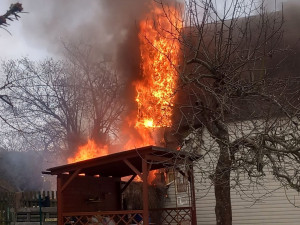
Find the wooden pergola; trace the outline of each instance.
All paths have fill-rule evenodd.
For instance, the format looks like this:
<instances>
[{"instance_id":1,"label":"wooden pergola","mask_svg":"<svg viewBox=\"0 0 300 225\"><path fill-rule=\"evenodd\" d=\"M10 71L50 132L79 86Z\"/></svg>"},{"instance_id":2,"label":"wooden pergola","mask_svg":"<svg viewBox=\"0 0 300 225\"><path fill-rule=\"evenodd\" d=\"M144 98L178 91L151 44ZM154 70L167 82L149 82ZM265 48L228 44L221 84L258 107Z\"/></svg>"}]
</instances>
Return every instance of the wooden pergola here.
<instances>
[{"instance_id":1,"label":"wooden pergola","mask_svg":"<svg viewBox=\"0 0 300 225\"><path fill-rule=\"evenodd\" d=\"M137 219L137 214L141 218L149 218L149 207L148 184L147 182L149 171L165 168L172 168L177 170L186 177L189 181L191 193L191 207L186 207L171 209L163 209L167 215L164 220L164 224L180 224L184 221L189 221L190 224L196 225L196 217L195 200L194 183L192 161L200 157L181 151L176 151L154 146L149 146L116 153L71 164L64 165L47 169L46 174L57 175L57 195L58 225L77 224L140 224L141 221ZM142 210L126 210L122 209L122 193L134 179L138 175L143 182L142 186L143 198L143 206ZM129 177L125 185L121 185L121 177ZM143 224L148 225L149 219L142 219ZM183 167L188 169L182 171ZM104 217L106 221L102 222Z\"/></svg>"}]
</instances>

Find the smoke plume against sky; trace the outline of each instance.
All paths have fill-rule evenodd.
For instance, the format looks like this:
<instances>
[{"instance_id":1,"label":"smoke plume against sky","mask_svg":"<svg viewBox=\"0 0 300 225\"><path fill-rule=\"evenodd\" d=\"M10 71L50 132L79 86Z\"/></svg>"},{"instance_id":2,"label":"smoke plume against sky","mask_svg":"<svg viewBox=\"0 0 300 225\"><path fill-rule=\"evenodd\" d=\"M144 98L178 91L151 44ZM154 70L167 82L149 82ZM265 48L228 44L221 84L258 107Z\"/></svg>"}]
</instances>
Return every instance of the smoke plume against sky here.
<instances>
[{"instance_id":1,"label":"smoke plume against sky","mask_svg":"<svg viewBox=\"0 0 300 225\"><path fill-rule=\"evenodd\" d=\"M66 0L39 1L23 0L22 2L25 11L29 14L21 14L21 21L12 22L10 27L8 28L12 35L10 35L1 29L0 38L4 42L0 49L4 49L7 44L12 42L19 43L14 47L13 45L5 49L5 54L0 55L3 57L16 55L20 57L23 54L30 56L34 51L34 57L40 53L43 55L55 55L60 52L62 41L81 41L88 42L103 52L108 52L116 51L117 47L126 39L129 29L137 29L136 23L144 12L146 12L150 1L130 0L99 1L93 0L88 1L74 0ZM9 8L11 1L6 0L0 3L0 7L3 13ZM32 51L27 51L32 48Z\"/></svg>"},{"instance_id":2,"label":"smoke plume against sky","mask_svg":"<svg viewBox=\"0 0 300 225\"><path fill-rule=\"evenodd\" d=\"M42 56L54 56L61 52L61 41L87 41L95 47L103 52L116 53L119 46L124 42L126 38L132 38L132 30L137 29L137 22L147 11L152 0L91 0L87 1L77 0L59 0L43 1L19 0L23 4L24 10L29 14L21 14L22 18L18 21L12 22L8 29L12 35L3 30L0 30L0 45L1 53L0 58L4 58L28 56L31 58L38 59ZM0 5L1 14L3 14L15 0L1 0ZM281 2L285 2L289 1L300 2L296 0L277 0L276 3L280 6ZM269 7L274 8L274 0L267 0ZM217 0L219 7L223 6L222 1ZM172 3L176 0L170 0Z\"/></svg>"}]
</instances>

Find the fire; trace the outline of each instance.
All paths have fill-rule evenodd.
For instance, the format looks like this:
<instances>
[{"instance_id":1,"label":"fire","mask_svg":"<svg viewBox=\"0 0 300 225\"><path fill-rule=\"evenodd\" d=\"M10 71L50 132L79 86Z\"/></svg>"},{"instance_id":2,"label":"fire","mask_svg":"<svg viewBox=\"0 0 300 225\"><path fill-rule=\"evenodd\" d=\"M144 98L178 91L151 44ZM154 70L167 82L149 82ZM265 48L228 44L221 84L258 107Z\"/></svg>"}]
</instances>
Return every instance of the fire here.
<instances>
[{"instance_id":1,"label":"fire","mask_svg":"<svg viewBox=\"0 0 300 225\"><path fill-rule=\"evenodd\" d=\"M134 85L137 93L136 100L138 107L138 112L136 124L136 127L145 127L149 128L166 127L170 127L171 125L172 108L174 105L174 95L178 78L178 74L176 68L179 62L180 45L178 41L179 31L181 27L178 18L179 18L175 8L169 8L168 15L160 8L154 8L148 18L154 18L155 22L152 20L144 20L140 22L140 31L139 35L141 59L141 67L143 79L135 82ZM178 27L174 30L174 25Z\"/></svg>"},{"instance_id":2,"label":"fire","mask_svg":"<svg viewBox=\"0 0 300 225\"><path fill-rule=\"evenodd\" d=\"M72 163L85 160L87 159L108 155L108 146L106 145L102 146L98 146L93 140L88 140L88 142L84 145L79 147L74 157L72 157L68 158L68 163Z\"/></svg>"},{"instance_id":3,"label":"fire","mask_svg":"<svg viewBox=\"0 0 300 225\"><path fill-rule=\"evenodd\" d=\"M155 180L156 176L155 174L157 173L157 170L151 170L153 171L149 171L147 182L149 184L153 184L151 183ZM142 181L141 177L137 176L136 177L134 180L136 182L142 182Z\"/></svg>"},{"instance_id":4,"label":"fire","mask_svg":"<svg viewBox=\"0 0 300 225\"><path fill-rule=\"evenodd\" d=\"M133 83L137 93L136 100L138 108L137 115L135 119L135 129L141 142L136 143L137 138L131 138L125 147L138 147L156 144L151 134L154 128L169 127L173 124L171 120L172 114L172 107L174 106L175 90L177 85L178 75L176 68L179 62L180 46L178 39L179 31L181 28L178 18L178 14L174 8L169 8L169 12L167 16L163 10L159 8L155 8L148 17L154 16L156 22L145 20L140 22L140 31L139 35L141 59L141 67L143 79ZM148 183L152 183L155 178L156 171L149 171ZM138 177L135 181L141 181ZM158 23L160 27L154 26ZM174 25L176 28L174 31Z\"/></svg>"},{"instance_id":5,"label":"fire","mask_svg":"<svg viewBox=\"0 0 300 225\"><path fill-rule=\"evenodd\" d=\"M154 6L152 10L145 18L154 18L152 19L146 19L140 22L139 26L140 30L139 34L141 65L140 64L142 79L132 83L136 91L136 96L135 100L137 104L137 110L127 117L126 125L126 129L123 128L123 132L127 134L127 143L124 144L124 149L128 149L151 145L157 145L152 135L156 128L167 127L171 126L172 109L174 105L175 94L178 78L178 74L176 68L179 63L180 47L178 40L181 27L179 14L175 8L169 7L167 12L162 9ZM69 163L100 156L107 155L109 151L107 146L98 146L90 139L87 144L80 147L77 153L74 157L68 159ZM149 176L153 179L155 171Z\"/></svg>"},{"instance_id":6,"label":"fire","mask_svg":"<svg viewBox=\"0 0 300 225\"><path fill-rule=\"evenodd\" d=\"M127 137L128 137L128 141L127 142L124 146L124 149L132 149L141 147L146 146L155 145L155 141L151 132L152 131L148 129L150 128L142 127L136 127L133 129L129 129Z\"/></svg>"},{"instance_id":7,"label":"fire","mask_svg":"<svg viewBox=\"0 0 300 225\"><path fill-rule=\"evenodd\" d=\"M160 8L154 8L146 18L155 18L151 20L146 19L140 22L140 30L139 35L142 79L137 81L133 82L137 95L135 100L137 104L137 112L130 122L135 121L134 126L135 138L130 134L130 139L126 145L127 148L138 147L157 144L152 136L156 128L167 127L171 126L172 109L174 105L175 94L178 78L178 74L176 67L179 63L180 46L178 39L181 27L179 20L179 15L175 8L169 7L168 14Z\"/></svg>"}]
</instances>

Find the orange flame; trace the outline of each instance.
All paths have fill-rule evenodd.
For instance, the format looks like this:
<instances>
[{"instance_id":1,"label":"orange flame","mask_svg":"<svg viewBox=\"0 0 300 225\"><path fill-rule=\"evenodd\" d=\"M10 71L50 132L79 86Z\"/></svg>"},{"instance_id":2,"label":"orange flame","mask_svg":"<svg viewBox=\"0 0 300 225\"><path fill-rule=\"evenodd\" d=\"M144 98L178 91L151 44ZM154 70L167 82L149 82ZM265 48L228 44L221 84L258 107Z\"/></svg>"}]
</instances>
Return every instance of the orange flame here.
<instances>
[{"instance_id":1,"label":"orange flame","mask_svg":"<svg viewBox=\"0 0 300 225\"><path fill-rule=\"evenodd\" d=\"M155 20L144 20L140 22L140 30L139 34L141 61L141 70L143 79L133 82L133 84L137 92L136 99L138 109L136 115L129 122L135 121L134 127L137 139L133 137L132 133L130 139L125 146L129 148L156 144L153 135L154 128L167 127L171 126L172 109L174 105L175 91L178 79L178 75L176 68L179 62L180 45L178 41L179 33L182 26L179 21L179 14L176 9L170 7L167 13L160 8L154 8L147 17L149 18L153 17Z\"/></svg>"},{"instance_id":2,"label":"orange flame","mask_svg":"<svg viewBox=\"0 0 300 225\"><path fill-rule=\"evenodd\" d=\"M137 111L132 113L127 119L126 129L122 131L127 134L128 141L124 144L124 149L136 148L149 145L156 145L155 141L153 137L153 132L155 128L164 127L170 127L171 123L172 109L174 105L174 95L178 78L178 74L176 68L179 62L180 45L178 39L181 27L179 14L175 8L169 7L167 13L158 7L154 7L147 17L155 20L144 20L140 22L140 30L139 34L141 63L142 80L133 82L136 92ZM87 144L80 147L78 151L74 157L68 159L68 163L79 161L100 156L107 155L109 151L107 146L98 146L90 139ZM152 181L154 178L154 171L150 175Z\"/></svg>"},{"instance_id":3,"label":"orange flame","mask_svg":"<svg viewBox=\"0 0 300 225\"><path fill-rule=\"evenodd\" d=\"M147 182L148 184L152 184L153 181L156 177L156 175L155 175L157 171L158 170L151 170L153 171L149 171L148 176ZM142 178L138 176L136 176L134 180L136 182L142 182Z\"/></svg>"},{"instance_id":4,"label":"orange flame","mask_svg":"<svg viewBox=\"0 0 300 225\"><path fill-rule=\"evenodd\" d=\"M136 100L138 107L138 112L135 121L135 129L141 142L136 142L137 138L131 138L125 147L138 147L155 144L151 131L156 128L163 127L170 127L172 123L171 119L172 115L172 107L174 106L175 90L177 85L178 75L176 68L179 62L180 45L178 39L179 31L181 28L178 18L179 18L175 8L169 8L169 12L167 16L166 12L159 8L155 8L148 17L155 15L156 22L145 20L140 22L140 31L139 35L141 59L141 67L143 79L133 83L137 93ZM150 171L148 178L148 183L153 183L157 171ZM138 177L135 181L141 181ZM154 25L159 23L159 27Z\"/></svg>"},{"instance_id":5,"label":"orange flame","mask_svg":"<svg viewBox=\"0 0 300 225\"><path fill-rule=\"evenodd\" d=\"M72 157L68 158L68 163L72 163L85 160L87 159L108 155L108 146L106 145L102 146L98 146L93 140L88 140L87 144L84 145L79 147L74 157Z\"/></svg>"},{"instance_id":6,"label":"orange flame","mask_svg":"<svg viewBox=\"0 0 300 225\"><path fill-rule=\"evenodd\" d=\"M171 125L172 108L174 105L174 93L177 85L178 75L176 68L179 62L180 44L179 46L178 37L181 26L178 22L178 14L175 8L170 8L168 14L160 8L155 8L148 17L154 16L155 22L153 21L145 20L140 23L140 31L139 35L141 58L141 67L143 79L134 83L137 92L136 101L138 105L138 111L136 127L146 127L150 128L163 127L170 127ZM174 30L174 25L178 28Z\"/></svg>"}]
</instances>

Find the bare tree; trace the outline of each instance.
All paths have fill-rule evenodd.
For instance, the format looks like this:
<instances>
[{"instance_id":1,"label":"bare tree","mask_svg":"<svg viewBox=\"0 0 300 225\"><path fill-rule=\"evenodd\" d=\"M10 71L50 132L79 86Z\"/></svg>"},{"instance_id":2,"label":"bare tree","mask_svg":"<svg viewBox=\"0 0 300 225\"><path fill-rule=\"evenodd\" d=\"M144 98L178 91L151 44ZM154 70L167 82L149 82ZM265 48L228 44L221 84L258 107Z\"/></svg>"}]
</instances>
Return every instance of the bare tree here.
<instances>
[{"instance_id":1,"label":"bare tree","mask_svg":"<svg viewBox=\"0 0 300 225\"><path fill-rule=\"evenodd\" d=\"M79 84L75 77L69 76L66 66L63 62L57 62L53 60L46 60L39 63L35 63L26 58L19 60L13 60L3 63L4 73L12 77L15 81L13 86L9 88L10 92L7 93L13 103L14 108L6 112L15 115L10 117L10 123L15 125L23 132L20 134L27 138L32 142L38 143L37 139L40 139L46 149L64 149L64 140L68 140L67 148L76 146L80 140L82 130L81 123L82 98L80 95L80 89L75 89Z\"/></svg>"},{"instance_id":2,"label":"bare tree","mask_svg":"<svg viewBox=\"0 0 300 225\"><path fill-rule=\"evenodd\" d=\"M176 36L180 33L178 40L182 43L183 63L179 70L180 80L178 91L178 103L174 119L175 134L192 133L194 150L203 155L203 164L201 174L213 182L216 204L215 210L217 225L232 225L231 188L241 185L243 178L256 185L262 184L266 174L271 174L284 186L289 186L300 192L299 164L300 160L299 129L299 92L294 83L299 79L290 73L285 63L288 52L283 40L283 12L275 10L271 12L266 10L264 1L233 0L223 1L223 5L217 5L217 1L207 0L190 0L185 2L185 16L183 22L185 26L182 30L170 19L169 21L177 32ZM165 16L170 17L168 4L158 1L165 12ZM158 32L164 28L158 26Z\"/></svg>"},{"instance_id":3,"label":"bare tree","mask_svg":"<svg viewBox=\"0 0 300 225\"><path fill-rule=\"evenodd\" d=\"M14 123L19 129L23 131L21 135L25 138L28 143L34 144L36 148L48 150L60 150L76 151L78 146L83 144L88 137L100 140L101 135L106 135L106 139L101 139L101 141L106 141L109 145L109 138L115 134L115 126L122 111L122 106L119 95L121 87L115 73L110 68L106 67L109 62L100 62L95 59L93 60L86 58L85 52L78 52L77 50L76 55L77 59L90 63L87 65L78 63L70 59L65 61L57 61L49 59L39 62L32 62L26 58L19 60L12 60L4 63L4 73L14 78L15 82L7 94L10 98L14 106L13 110L14 116L10 122Z\"/></svg>"},{"instance_id":4,"label":"bare tree","mask_svg":"<svg viewBox=\"0 0 300 225\"><path fill-rule=\"evenodd\" d=\"M17 20L20 18L19 14L24 11L21 3L14 3L13 5L12 3L10 7L4 15L0 16L0 28L2 28L6 30L7 31L4 27L7 27L9 24L7 22L8 19L10 21ZM11 81L9 76L7 75L3 85L0 88L1 93L4 92L2 91L12 85L13 82ZM3 94L0 94L0 99L10 106L12 106L12 105L7 95ZM0 118L4 121L6 121L6 119L2 116L0 114Z\"/></svg>"},{"instance_id":5,"label":"bare tree","mask_svg":"<svg viewBox=\"0 0 300 225\"><path fill-rule=\"evenodd\" d=\"M81 74L81 84L85 91L86 96L85 101L88 102L86 109L85 109L88 114L86 117L87 121L90 125L89 132L90 130L90 137L98 143L103 144L110 144L111 139L118 139L118 129L121 115L125 109L124 99L122 97L122 93L124 86L119 76L118 75L114 64L108 56L104 56L98 57L96 53L91 45L86 45L70 43L64 43L65 55L71 64L71 69Z\"/></svg>"}]
</instances>

